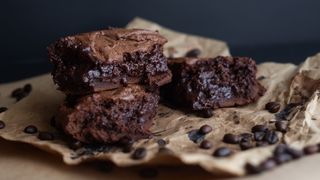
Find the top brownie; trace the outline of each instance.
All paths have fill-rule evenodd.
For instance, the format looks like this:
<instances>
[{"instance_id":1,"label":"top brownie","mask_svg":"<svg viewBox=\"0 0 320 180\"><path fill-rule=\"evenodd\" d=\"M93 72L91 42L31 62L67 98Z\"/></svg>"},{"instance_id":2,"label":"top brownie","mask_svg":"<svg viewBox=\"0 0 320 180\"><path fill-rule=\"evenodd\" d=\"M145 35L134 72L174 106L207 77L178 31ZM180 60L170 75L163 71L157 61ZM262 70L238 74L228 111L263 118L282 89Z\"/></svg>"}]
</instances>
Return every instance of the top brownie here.
<instances>
[{"instance_id":1,"label":"top brownie","mask_svg":"<svg viewBox=\"0 0 320 180\"><path fill-rule=\"evenodd\" d=\"M52 44L48 48L49 59L54 65L52 73L54 81L59 87L59 89L69 94L84 94L106 90L114 89L129 84L135 83L153 86L160 86L171 81L171 74L167 66L167 60L163 53L163 45L168 41L157 32L140 29L129 29L111 28L111 29L81 34L62 38Z\"/></svg>"},{"instance_id":2,"label":"top brownie","mask_svg":"<svg viewBox=\"0 0 320 180\"><path fill-rule=\"evenodd\" d=\"M170 59L168 64L173 74L172 81L161 90L162 92L168 100L193 110L199 111L214 109L223 107L227 107L243 105L251 103L255 101L264 94L265 90L256 79L256 72L257 70L255 62L251 58L245 57L224 57L220 56L215 58L180 58Z\"/></svg>"}]
</instances>

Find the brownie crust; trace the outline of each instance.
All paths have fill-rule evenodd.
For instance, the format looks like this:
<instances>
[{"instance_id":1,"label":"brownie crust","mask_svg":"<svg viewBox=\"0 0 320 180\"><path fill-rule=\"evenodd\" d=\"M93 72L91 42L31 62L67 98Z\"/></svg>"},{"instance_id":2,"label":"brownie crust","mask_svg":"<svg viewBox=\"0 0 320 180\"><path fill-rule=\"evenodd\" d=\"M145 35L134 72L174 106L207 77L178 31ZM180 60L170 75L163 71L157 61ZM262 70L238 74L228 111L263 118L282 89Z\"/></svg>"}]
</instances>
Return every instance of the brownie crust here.
<instances>
[{"instance_id":1,"label":"brownie crust","mask_svg":"<svg viewBox=\"0 0 320 180\"><path fill-rule=\"evenodd\" d=\"M148 92L144 87L137 85L129 85L115 90L100 92L85 96L80 97L68 96L64 104L61 106L57 115L57 119L65 134L76 140L86 143L114 143L124 138L136 140L143 138L148 138L151 134L149 130L153 122L153 118L155 117L159 98L158 93Z\"/></svg>"},{"instance_id":2,"label":"brownie crust","mask_svg":"<svg viewBox=\"0 0 320 180\"><path fill-rule=\"evenodd\" d=\"M98 31L65 37L60 39L48 47L49 60L54 64L52 73L54 81L60 87L58 88L68 94L86 94L100 91L113 89L130 84L137 83L152 86L161 86L171 81L171 74L167 64L167 59L163 54L163 45L168 41L157 32L153 31L138 29L127 29L113 28L106 30Z\"/></svg>"},{"instance_id":3,"label":"brownie crust","mask_svg":"<svg viewBox=\"0 0 320 180\"><path fill-rule=\"evenodd\" d=\"M172 82L164 86L161 90L167 100L181 106L194 110L205 110L244 105L254 102L265 93L265 89L256 79L256 72L257 70L255 61L247 57L224 57L220 56L215 58L177 58L169 60L169 67L173 74Z\"/></svg>"}]
</instances>

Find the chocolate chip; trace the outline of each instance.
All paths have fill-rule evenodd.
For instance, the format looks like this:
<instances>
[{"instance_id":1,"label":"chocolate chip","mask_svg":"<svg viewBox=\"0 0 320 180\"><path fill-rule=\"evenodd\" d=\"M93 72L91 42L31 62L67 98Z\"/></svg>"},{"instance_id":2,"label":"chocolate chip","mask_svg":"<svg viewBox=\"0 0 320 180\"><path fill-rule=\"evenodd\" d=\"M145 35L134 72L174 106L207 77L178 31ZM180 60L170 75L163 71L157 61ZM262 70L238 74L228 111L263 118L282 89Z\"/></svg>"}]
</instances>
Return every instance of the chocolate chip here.
<instances>
[{"instance_id":1,"label":"chocolate chip","mask_svg":"<svg viewBox=\"0 0 320 180\"><path fill-rule=\"evenodd\" d=\"M76 140L70 140L70 142L68 142L69 149L70 147L72 150L76 150L81 148L83 145L80 141Z\"/></svg>"},{"instance_id":2,"label":"chocolate chip","mask_svg":"<svg viewBox=\"0 0 320 180\"><path fill-rule=\"evenodd\" d=\"M18 101L25 97L31 92L32 88L30 84L26 84L23 88L18 88L12 91L11 96L11 97L16 99Z\"/></svg>"},{"instance_id":3,"label":"chocolate chip","mask_svg":"<svg viewBox=\"0 0 320 180\"><path fill-rule=\"evenodd\" d=\"M253 133L258 132L264 132L268 130L268 127L265 125L256 125L254 126L253 126L251 130Z\"/></svg>"},{"instance_id":4,"label":"chocolate chip","mask_svg":"<svg viewBox=\"0 0 320 180\"><path fill-rule=\"evenodd\" d=\"M164 140L162 139L158 139L160 140L157 140L157 145L158 143L159 147L163 147L168 143Z\"/></svg>"},{"instance_id":5,"label":"chocolate chip","mask_svg":"<svg viewBox=\"0 0 320 180\"><path fill-rule=\"evenodd\" d=\"M246 172L249 174L257 174L261 172L262 171L260 167L258 166L253 165L249 163L248 162L245 166Z\"/></svg>"},{"instance_id":6,"label":"chocolate chip","mask_svg":"<svg viewBox=\"0 0 320 180\"><path fill-rule=\"evenodd\" d=\"M291 155L289 154L283 153L275 156L275 160L277 163L278 164L282 164L286 162L291 161L293 159Z\"/></svg>"},{"instance_id":7,"label":"chocolate chip","mask_svg":"<svg viewBox=\"0 0 320 180\"><path fill-rule=\"evenodd\" d=\"M276 159L270 158L262 162L259 166L260 166L262 170L269 170L275 167L276 167L277 164L275 160Z\"/></svg>"},{"instance_id":8,"label":"chocolate chip","mask_svg":"<svg viewBox=\"0 0 320 180\"><path fill-rule=\"evenodd\" d=\"M158 170L154 168L144 168L139 171L139 175L144 178L153 178L157 176L158 174Z\"/></svg>"},{"instance_id":9,"label":"chocolate chip","mask_svg":"<svg viewBox=\"0 0 320 180\"><path fill-rule=\"evenodd\" d=\"M291 148L288 148L286 151L287 153L291 155L293 159L297 159L302 157L303 155L303 151Z\"/></svg>"},{"instance_id":10,"label":"chocolate chip","mask_svg":"<svg viewBox=\"0 0 320 180\"><path fill-rule=\"evenodd\" d=\"M274 144L278 142L279 140L277 135L275 131L267 131L264 137L264 140L268 142L270 144Z\"/></svg>"},{"instance_id":11,"label":"chocolate chip","mask_svg":"<svg viewBox=\"0 0 320 180\"><path fill-rule=\"evenodd\" d=\"M266 77L264 76L260 76L256 79L260 81L261 80L266 79Z\"/></svg>"},{"instance_id":12,"label":"chocolate chip","mask_svg":"<svg viewBox=\"0 0 320 180\"><path fill-rule=\"evenodd\" d=\"M5 124L1 119L0 122L0 129L6 128L5 127L6 125Z\"/></svg>"},{"instance_id":13,"label":"chocolate chip","mask_svg":"<svg viewBox=\"0 0 320 180\"><path fill-rule=\"evenodd\" d=\"M110 162L96 162L95 165L97 169L98 170L105 173L109 173L113 171L112 170L114 169L114 164Z\"/></svg>"},{"instance_id":14,"label":"chocolate chip","mask_svg":"<svg viewBox=\"0 0 320 180\"><path fill-rule=\"evenodd\" d=\"M189 50L185 55L185 57L197 57L201 54L201 50L197 48L196 48Z\"/></svg>"},{"instance_id":15,"label":"chocolate chip","mask_svg":"<svg viewBox=\"0 0 320 180\"><path fill-rule=\"evenodd\" d=\"M276 121L275 124L276 130L282 132L283 133L287 132L288 127L289 123L288 121Z\"/></svg>"},{"instance_id":16,"label":"chocolate chip","mask_svg":"<svg viewBox=\"0 0 320 180\"><path fill-rule=\"evenodd\" d=\"M132 145L130 144L126 144L128 145L124 145L122 148L122 152L125 153L130 153L133 149Z\"/></svg>"},{"instance_id":17,"label":"chocolate chip","mask_svg":"<svg viewBox=\"0 0 320 180\"><path fill-rule=\"evenodd\" d=\"M226 157L231 155L232 153L232 151L227 147L221 147L217 149L216 149L213 154L213 156L218 157Z\"/></svg>"},{"instance_id":18,"label":"chocolate chip","mask_svg":"<svg viewBox=\"0 0 320 180\"><path fill-rule=\"evenodd\" d=\"M274 150L273 152L275 156L278 155L285 153L286 153L289 147L287 145L283 144L278 144Z\"/></svg>"},{"instance_id":19,"label":"chocolate chip","mask_svg":"<svg viewBox=\"0 0 320 180\"><path fill-rule=\"evenodd\" d=\"M199 130L192 130L188 132L188 136L191 141L195 143L199 143L200 142L204 139L205 135L199 132Z\"/></svg>"},{"instance_id":20,"label":"chocolate chip","mask_svg":"<svg viewBox=\"0 0 320 180\"><path fill-rule=\"evenodd\" d=\"M229 134L225 134L223 138L223 142L230 144L237 144L239 143L241 138L238 136L233 134L227 133Z\"/></svg>"},{"instance_id":21,"label":"chocolate chip","mask_svg":"<svg viewBox=\"0 0 320 180\"><path fill-rule=\"evenodd\" d=\"M0 107L0 113L4 112L8 110L8 108L4 107Z\"/></svg>"},{"instance_id":22,"label":"chocolate chip","mask_svg":"<svg viewBox=\"0 0 320 180\"><path fill-rule=\"evenodd\" d=\"M255 141L262 141L264 139L265 133L266 132L258 131L254 133L254 137Z\"/></svg>"},{"instance_id":23,"label":"chocolate chip","mask_svg":"<svg viewBox=\"0 0 320 180\"><path fill-rule=\"evenodd\" d=\"M239 145L241 150L247 150L253 148L253 143L251 142L240 142L240 144Z\"/></svg>"},{"instance_id":24,"label":"chocolate chip","mask_svg":"<svg viewBox=\"0 0 320 180\"><path fill-rule=\"evenodd\" d=\"M200 144L200 148L205 149L209 149L213 147L211 146L213 146L211 142L207 140L203 140Z\"/></svg>"},{"instance_id":25,"label":"chocolate chip","mask_svg":"<svg viewBox=\"0 0 320 180\"><path fill-rule=\"evenodd\" d=\"M38 131L37 127L33 125L28 125L30 126L25 127L24 132L28 134L34 134L38 132Z\"/></svg>"},{"instance_id":26,"label":"chocolate chip","mask_svg":"<svg viewBox=\"0 0 320 180\"><path fill-rule=\"evenodd\" d=\"M209 118L213 116L213 111L209 109L208 110L204 110L200 111L200 116L204 118Z\"/></svg>"},{"instance_id":27,"label":"chocolate chip","mask_svg":"<svg viewBox=\"0 0 320 180\"><path fill-rule=\"evenodd\" d=\"M199 132L199 133L206 134L210 133L212 131L212 127L208 125L204 125L200 127Z\"/></svg>"},{"instance_id":28,"label":"chocolate chip","mask_svg":"<svg viewBox=\"0 0 320 180\"><path fill-rule=\"evenodd\" d=\"M275 113L279 111L280 109L280 104L276 102L270 102L265 105L265 109L269 111L271 113Z\"/></svg>"},{"instance_id":29,"label":"chocolate chip","mask_svg":"<svg viewBox=\"0 0 320 180\"><path fill-rule=\"evenodd\" d=\"M307 147L303 148L303 150L306 155L310 155L318 152L319 150L319 146L317 145L308 145L310 146L305 146Z\"/></svg>"},{"instance_id":30,"label":"chocolate chip","mask_svg":"<svg viewBox=\"0 0 320 180\"><path fill-rule=\"evenodd\" d=\"M52 133L48 132L40 132L38 135L38 139L43 140L54 140L54 135Z\"/></svg>"},{"instance_id":31,"label":"chocolate chip","mask_svg":"<svg viewBox=\"0 0 320 180\"><path fill-rule=\"evenodd\" d=\"M269 145L269 143L265 141L257 141L256 143L256 147L264 147Z\"/></svg>"},{"instance_id":32,"label":"chocolate chip","mask_svg":"<svg viewBox=\"0 0 320 180\"><path fill-rule=\"evenodd\" d=\"M253 137L254 136L250 133L243 133L241 134L240 135L240 141L243 142L248 142L252 141Z\"/></svg>"},{"instance_id":33,"label":"chocolate chip","mask_svg":"<svg viewBox=\"0 0 320 180\"><path fill-rule=\"evenodd\" d=\"M132 159L136 160L143 159L147 154L147 150L146 149L141 147L142 148L137 148L133 153L131 157Z\"/></svg>"}]
</instances>

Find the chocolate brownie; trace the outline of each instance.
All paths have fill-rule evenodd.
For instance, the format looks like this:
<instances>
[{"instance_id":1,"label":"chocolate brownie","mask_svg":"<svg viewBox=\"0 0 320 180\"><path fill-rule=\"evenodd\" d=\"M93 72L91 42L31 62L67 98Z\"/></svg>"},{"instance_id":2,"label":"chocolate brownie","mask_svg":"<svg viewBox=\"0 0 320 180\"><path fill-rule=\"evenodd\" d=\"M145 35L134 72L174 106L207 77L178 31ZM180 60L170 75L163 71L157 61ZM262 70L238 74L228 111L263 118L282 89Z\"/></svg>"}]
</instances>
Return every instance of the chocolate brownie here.
<instances>
[{"instance_id":1,"label":"chocolate brownie","mask_svg":"<svg viewBox=\"0 0 320 180\"><path fill-rule=\"evenodd\" d=\"M243 105L248 104L255 101L264 94L265 88L259 84L256 78L256 72L257 70L255 61L247 57L224 57L220 56L215 58L183 58L169 59L168 63L173 75L172 82L166 85L161 91L168 100L177 104L185 106L190 109L195 110L204 110Z\"/></svg>"},{"instance_id":2,"label":"chocolate brownie","mask_svg":"<svg viewBox=\"0 0 320 180\"><path fill-rule=\"evenodd\" d=\"M153 119L156 114L156 110L158 103L159 97L158 93L146 91L144 87L137 85L129 85L126 87L121 87L117 89L108 91L104 91L80 97L68 96L64 104L60 108L56 118L64 132L72 138L85 143L111 143L116 142L124 138L135 140L149 137L151 134L149 130L153 122Z\"/></svg>"},{"instance_id":3,"label":"chocolate brownie","mask_svg":"<svg viewBox=\"0 0 320 180\"><path fill-rule=\"evenodd\" d=\"M54 82L59 85L59 89L68 94L86 94L106 90L114 89L129 84L136 83L156 86L160 86L171 81L171 74L167 65L167 59L163 53L163 45L168 41L157 32L148 30L138 29L128 29L112 28L105 30L81 34L65 37L60 39L48 47L49 58L54 66L52 73Z\"/></svg>"}]
</instances>

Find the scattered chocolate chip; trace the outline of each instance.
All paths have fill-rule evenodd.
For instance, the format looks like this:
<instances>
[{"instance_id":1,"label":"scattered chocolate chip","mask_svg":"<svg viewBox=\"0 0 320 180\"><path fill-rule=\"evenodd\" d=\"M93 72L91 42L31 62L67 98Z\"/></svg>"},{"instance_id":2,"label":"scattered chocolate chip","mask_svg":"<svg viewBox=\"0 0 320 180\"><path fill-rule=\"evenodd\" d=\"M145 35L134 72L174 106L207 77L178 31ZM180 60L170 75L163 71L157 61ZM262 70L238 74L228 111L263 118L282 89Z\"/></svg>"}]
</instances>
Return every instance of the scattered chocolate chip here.
<instances>
[{"instance_id":1,"label":"scattered chocolate chip","mask_svg":"<svg viewBox=\"0 0 320 180\"><path fill-rule=\"evenodd\" d=\"M275 131L267 131L264 137L264 140L268 142L270 144L274 144L278 142L279 140L279 139Z\"/></svg>"},{"instance_id":2,"label":"scattered chocolate chip","mask_svg":"<svg viewBox=\"0 0 320 180\"><path fill-rule=\"evenodd\" d=\"M275 124L276 130L282 132L282 133L286 133L288 128L289 122L287 121L276 121Z\"/></svg>"},{"instance_id":3,"label":"scattered chocolate chip","mask_svg":"<svg viewBox=\"0 0 320 180\"><path fill-rule=\"evenodd\" d=\"M82 148L83 146L83 145L80 141L74 140L70 140L70 142L68 142L69 149L70 147L72 150L76 150Z\"/></svg>"},{"instance_id":4,"label":"scattered chocolate chip","mask_svg":"<svg viewBox=\"0 0 320 180\"><path fill-rule=\"evenodd\" d=\"M251 142L247 142L243 141L245 142L240 142L240 144L239 145L241 150L247 150L253 148L253 143Z\"/></svg>"},{"instance_id":5,"label":"scattered chocolate chip","mask_svg":"<svg viewBox=\"0 0 320 180\"><path fill-rule=\"evenodd\" d=\"M280 109L280 104L276 102L270 102L265 105L265 109L269 111L271 113L275 113L279 111Z\"/></svg>"},{"instance_id":6,"label":"scattered chocolate chip","mask_svg":"<svg viewBox=\"0 0 320 180\"><path fill-rule=\"evenodd\" d=\"M54 135L52 133L48 132L39 132L38 137L38 139L43 140L54 140Z\"/></svg>"},{"instance_id":7,"label":"scattered chocolate chip","mask_svg":"<svg viewBox=\"0 0 320 180\"><path fill-rule=\"evenodd\" d=\"M317 145L308 145L310 146L305 146L307 147L303 148L303 150L306 155L310 155L318 152L319 150L319 146Z\"/></svg>"},{"instance_id":8,"label":"scattered chocolate chip","mask_svg":"<svg viewBox=\"0 0 320 180\"><path fill-rule=\"evenodd\" d=\"M260 167L258 166L253 165L249 163L248 162L245 166L246 172L249 174L257 174L261 172L262 171Z\"/></svg>"},{"instance_id":9,"label":"scattered chocolate chip","mask_svg":"<svg viewBox=\"0 0 320 180\"><path fill-rule=\"evenodd\" d=\"M12 91L11 96L13 98L14 98L18 101L27 96L31 92L32 88L33 87L29 84L27 84L22 88L18 88Z\"/></svg>"},{"instance_id":10,"label":"scattered chocolate chip","mask_svg":"<svg viewBox=\"0 0 320 180\"><path fill-rule=\"evenodd\" d=\"M275 156L275 160L277 163L278 164L282 164L286 162L291 161L293 159L291 155L286 153L283 153Z\"/></svg>"},{"instance_id":11,"label":"scattered chocolate chip","mask_svg":"<svg viewBox=\"0 0 320 180\"><path fill-rule=\"evenodd\" d=\"M262 170L269 170L275 167L276 167L277 164L274 158L270 158L264 161L259 165Z\"/></svg>"},{"instance_id":12,"label":"scattered chocolate chip","mask_svg":"<svg viewBox=\"0 0 320 180\"><path fill-rule=\"evenodd\" d=\"M251 130L253 132L251 133L260 132L264 132L268 130L268 127L265 125L257 125L253 126Z\"/></svg>"},{"instance_id":13,"label":"scattered chocolate chip","mask_svg":"<svg viewBox=\"0 0 320 180\"><path fill-rule=\"evenodd\" d=\"M158 146L159 144L159 147L164 147L167 143L164 139L161 139L157 140L157 142Z\"/></svg>"},{"instance_id":14,"label":"scattered chocolate chip","mask_svg":"<svg viewBox=\"0 0 320 180\"><path fill-rule=\"evenodd\" d=\"M158 170L154 168L144 168L139 171L139 175L143 178L153 178L157 176L158 174Z\"/></svg>"},{"instance_id":15,"label":"scattered chocolate chip","mask_svg":"<svg viewBox=\"0 0 320 180\"><path fill-rule=\"evenodd\" d=\"M207 134L211 132L212 131L212 127L208 125L204 125L200 127L199 132L203 134Z\"/></svg>"},{"instance_id":16,"label":"scattered chocolate chip","mask_svg":"<svg viewBox=\"0 0 320 180\"><path fill-rule=\"evenodd\" d=\"M213 147L211 146L213 146L211 142L207 140L203 140L200 144L200 148L205 149L209 149Z\"/></svg>"},{"instance_id":17,"label":"scattered chocolate chip","mask_svg":"<svg viewBox=\"0 0 320 180\"><path fill-rule=\"evenodd\" d=\"M263 140L266 133L262 131L258 131L254 133L254 137L255 141L262 141Z\"/></svg>"},{"instance_id":18,"label":"scattered chocolate chip","mask_svg":"<svg viewBox=\"0 0 320 180\"><path fill-rule=\"evenodd\" d=\"M0 129L6 128L5 127L6 125L5 124L1 119L0 122Z\"/></svg>"},{"instance_id":19,"label":"scattered chocolate chip","mask_svg":"<svg viewBox=\"0 0 320 180\"><path fill-rule=\"evenodd\" d=\"M34 134L38 132L38 131L37 127L33 125L28 125L30 126L25 127L24 132L28 134Z\"/></svg>"},{"instance_id":20,"label":"scattered chocolate chip","mask_svg":"<svg viewBox=\"0 0 320 180\"><path fill-rule=\"evenodd\" d=\"M257 141L256 143L256 147L264 147L269 145L269 143L265 141Z\"/></svg>"},{"instance_id":21,"label":"scattered chocolate chip","mask_svg":"<svg viewBox=\"0 0 320 180\"><path fill-rule=\"evenodd\" d=\"M200 116L204 118L209 118L213 116L213 111L209 109L208 110L204 110L200 111Z\"/></svg>"},{"instance_id":22,"label":"scattered chocolate chip","mask_svg":"<svg viewBox=\"0 0 320 180\"><path fill-rule=\"evenodd\" d=\"M185 55L185 57L197 57L201 54L201 50L197 48L196 48L189 50Z\"/></svg>"},{"instance_id":23,"label":"scattered chocolate chip","mask_svg":"<svg viewBox=\"0 0 320 180\"><path fill-rule=\"evenodd\" d=\"M243 133L241 134L240 135L240 141L243 142L248 142L252 141L253 137L254 136L250 133Z\"/></svg>"},{"instance_id":24,"label":"scattered chocolate chip","mask_svg":"<svg viewBox=\"0 0 320 180\"><path fill-rule=\"evenodd\" d=\"M198 130L192 130L188 132L188 135L189 139L195 143L199 143L204 139L205 135Z\"/></svg>"},{"instance_id":25,"label":"scattered chocolate chip","mask_svg":"<svg viewBox=\"0 0 320 180\"><path fill-rule=\"evenodd\" d=\"M278 113L275 115L277 120L287 120L291 119L292 116L290 115L293 115L298 106L302 104L299 103L291 103L287 105L286 106L286 107Z\"/></svg>"},{"instance_id":26,"label":"scattered chocolate chip","mask_svg":"<svg viewBox=\"0 0 320 180\"><path fill-rule=\"evenodd\" d=\"M232 151L227 147L221 147L217 149L216 149L213 154L213 156L218 157L226 157L231 155L232 153Z\"/></svg>"},{"instance_id":27,"label":"scattered chocolate chip","mask_svg":"<svg viewBox=\"0 0 320 180\"><path fill-rule=\"evenodd\" d=\"M241 138L237 135L232 134L228 133L229 134L225 134L223 138L223 142L230 144L238 144L240 142Z\"/></svg>"},{"instance_id":28,"label":"scattered chocolate chip","mask_svg":"<svg viewBox=\"0 0 320 180\"><path fill-rule=\"evenodd\" d=\"M274 155L276 156L281 154L286 153L289 148L286 144L278 144L275 148L273 152Z\"/></svg>"},{"instance_id":29,"label":"scattered chocolate chip","mask_svg":"<svg viewBox=\"0 0 320 180\"><path fill-rule=\"evenodd\" d=\"M8 110L8 108L4 107L0 107L0 113L4 112Z\"/></svg>"},{"instance_id":30,"label":"scattered chocolate chip","mask_svg":"<svg viewBox=\"0 0 320 180\"><path fill-rule=\"evenodd\" d=\"M108 161L104 162L96 162L95 165L97 169L98 170L105 173L108 173L112 172L113 168L114 170L114 164L110 162L106 162Z\"/></svg>"},{"instance_id":31,"label":"scattered chocolate chip","mask_svg":"<svg viewBox=\"0 0 320 180\"><path fill-rule=\"evenodd\" d=\"M304 155L303 152L303 151L291 148L289 148L285 151L287 151L287 153L291 155L293 159L297 159L302 157Z\"/></svg>"},{"instance_id":32,"label":"scattered chocolate chip","mask_svg":"<svg viewBox=\"0 0 320 180\"><path fill-rule=\"evenodd\" d=\"M142 159L146 156L147 152L147 150L146 149L141 147L142 148L137 148L133 153L131 157L133 159L137 160Z\"/></svg>"}]
</instances>

